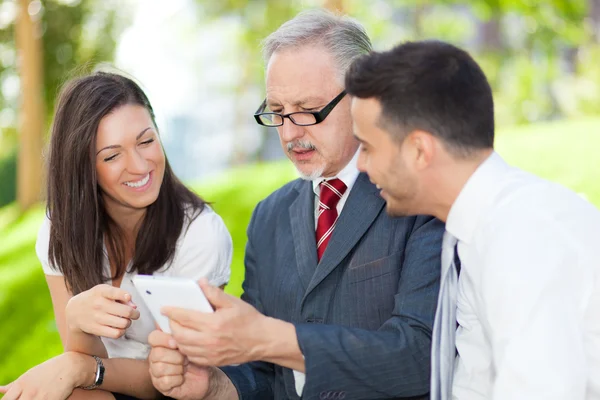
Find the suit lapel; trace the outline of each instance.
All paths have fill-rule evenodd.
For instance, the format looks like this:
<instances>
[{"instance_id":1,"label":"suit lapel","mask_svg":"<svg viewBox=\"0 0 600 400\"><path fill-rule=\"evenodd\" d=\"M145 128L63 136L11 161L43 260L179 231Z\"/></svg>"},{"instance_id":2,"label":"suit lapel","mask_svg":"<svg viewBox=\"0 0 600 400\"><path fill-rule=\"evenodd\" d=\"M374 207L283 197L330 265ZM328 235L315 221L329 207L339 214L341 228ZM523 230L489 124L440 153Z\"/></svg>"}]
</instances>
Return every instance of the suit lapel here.
<instances>
[{"instance_id":1,"label":"suit lapel","mask_svg":"<svg viewBox=\"0 0 600 400\"><path fill-rule=\"evenodd\" d=\"M313 276L317 262L317 256L314 217L314 194L311 183L306 181L300 181L296 186L299 195L290 206L289 211L291 226L291 231L296 257L296 262L299 275L304 289L307 288Z\"/></svg>"},{"instance_id":2,"label":"suit lapel","mask_svg":"<svg viewBox=\"0 0 600 400\"><path fill-rule=\"evenodd\" d=\"M306 295L328 276L342 261L355 246L360 239L369 228L379 214L385 202L378 194L378 189L368 179L366 174L360 173L343 208L324 254L311 279L306 291ZM313 228L313 252L316 263L316 247ZM311 220L314 225L314 216Z\"/></svg>"}]
</instances>

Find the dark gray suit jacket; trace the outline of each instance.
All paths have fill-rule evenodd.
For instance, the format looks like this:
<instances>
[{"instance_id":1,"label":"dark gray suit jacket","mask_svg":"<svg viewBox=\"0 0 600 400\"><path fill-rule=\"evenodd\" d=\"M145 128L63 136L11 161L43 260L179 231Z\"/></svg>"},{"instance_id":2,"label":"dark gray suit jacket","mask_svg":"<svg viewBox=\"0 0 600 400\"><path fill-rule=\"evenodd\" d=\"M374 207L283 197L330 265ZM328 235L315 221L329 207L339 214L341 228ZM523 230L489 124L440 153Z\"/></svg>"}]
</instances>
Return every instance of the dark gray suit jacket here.
<instances>
[{"instance_id":1,"label":"dark gray suit jacket","mask_svg":"<svg viewBox=\"0 0 600 400\"><path fill-rule=\"evenodd\" d=\"M314 194L311 182L296 180L286 185L258 204L249 225L245 262L246 272L243 298L265 315L294 323L306 366L306 381L302 399L376 399L421 396L428 394L430 382L430 356L431 334L439 286L441 242L445 226L438 220L426 216L395 218L388 217L384 208L385 202L365 174L360 174L350 193L322 259L317 264L314 216ZM255 362L233 367L222 368L235 385L242 399L297 399L292 370L264 362Z\"/></svg>"}]
</instances>

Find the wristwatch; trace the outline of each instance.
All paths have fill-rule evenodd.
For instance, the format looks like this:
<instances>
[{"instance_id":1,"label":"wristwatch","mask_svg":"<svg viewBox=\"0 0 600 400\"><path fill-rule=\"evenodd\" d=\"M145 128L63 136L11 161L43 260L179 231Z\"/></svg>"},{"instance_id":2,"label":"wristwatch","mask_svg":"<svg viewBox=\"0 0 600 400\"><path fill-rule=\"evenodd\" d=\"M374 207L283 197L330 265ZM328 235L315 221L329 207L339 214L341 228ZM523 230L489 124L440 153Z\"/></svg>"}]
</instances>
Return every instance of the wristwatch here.
<instances>
[{"instance_id":1,"label":"wristwatch","mask_svg":"<svg viewBox=\"0 0 600 400\"><path fill-rule=\"evenodd\" d=\"M90 390L95 389L101 385L103 381L104 377L105 368L101 359L98 357L94 355L93 358L95 359L97 367L96 370L95 381L92 385L84 387L81 388L85 390Z\"/></svg>"}]
</instances>

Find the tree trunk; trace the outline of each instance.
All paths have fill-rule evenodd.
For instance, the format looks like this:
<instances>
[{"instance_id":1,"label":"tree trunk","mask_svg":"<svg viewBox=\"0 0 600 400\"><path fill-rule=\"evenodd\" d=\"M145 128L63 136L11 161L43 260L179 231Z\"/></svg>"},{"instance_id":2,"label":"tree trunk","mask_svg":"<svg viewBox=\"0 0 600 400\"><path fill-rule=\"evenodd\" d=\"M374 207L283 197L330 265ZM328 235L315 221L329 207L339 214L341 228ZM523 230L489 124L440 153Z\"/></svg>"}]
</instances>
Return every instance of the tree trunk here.
<instances>
[{"instance_id":1,"label":"tree trunk","mask_svg":"<svg viewBox=\"0 0 600 400\"><path fill-rule=\"evenodd\" d=\"M242 68L242 76L236 90L235 97L235 108L233 134L234 139L233 146L234 147L230 163L234 165L242 165L248 162L249 155L246 144L247 142L246 133L248 129L248 119L247 110L243 94L251 87L250 76L250 67ZM239 58L241 65L249 65L250 54L247 46L242 43L239 53Z\"/></svg>"},{"instance_id":2,"label":"tree trunk","mask_svg":"<svg viewBox=\"0 0 600 400\"><path fill-rule=\"evenodd\" d=\"M427 4L419 2L413 7L412 22L412 29L414 36L417 40L421 40L423 37L423 18L426 14L429 8Z\"/></svg>"},{"instance_id":3,"label":"tree trunk","mask_svg":"<svg viewBox=\"0 0 600 400\"><path fill-rule=\"evenodd\" d=\"M19 70L21 86L21 98L19 116L19 149L17 169L17 201L20 208L23 212L39 201L41 197L42 175L42 160L44 117L44 108L42 92L42 50L40 40L40 29L38 21L29 14L29 0L18 0L18 16L15 26L16 43L19 57Z\"/></svg>"},{"instance_id":4,"label":"tree trunk","mask_svg":"<svg viewBox=\"0 0 600 400\"><path fill-rule=\"evenodd\" d=\"M493 15L489 20L482 22L479 26L479 31L482 50L485 52L489 52L502 53L504 50L504 44L502 39L501 22L501 17L498 15Z\"/></svg>"},{"instance_id":5,"label":"tree trunk","mask_svg":"<svg viewBox=\"0 0 600 400\"><path fill-rule=\"evenodd\" d=\"M324 0L323 5L323 7L331 11L336 12L343 13L345 12L344 1L345 0Z\"/></svg>"},{"instance_id":6,"label":"tree trunk","mask_svg":"<svg viewBox=\"0 0 600 400\"><path fill-rule=\"evenodd\" d=\"M589 0L589 16L592 22L593 34L594 39L596 43L600 42L600 0Z\"/></svg>"}]
</instances>

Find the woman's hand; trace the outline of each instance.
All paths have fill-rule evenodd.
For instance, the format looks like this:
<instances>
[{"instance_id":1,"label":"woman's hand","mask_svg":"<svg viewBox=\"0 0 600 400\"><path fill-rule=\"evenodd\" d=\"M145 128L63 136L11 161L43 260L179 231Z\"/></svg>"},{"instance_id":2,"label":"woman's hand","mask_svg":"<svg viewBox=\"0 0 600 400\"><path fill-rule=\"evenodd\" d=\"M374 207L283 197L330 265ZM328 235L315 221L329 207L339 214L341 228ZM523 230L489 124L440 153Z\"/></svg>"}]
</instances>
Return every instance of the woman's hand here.
<instances>
[{"instance_id":1,"label":"woman's hand","mask_svg":"<svg viewBox=\"0 0 600 400\"><path fill-rule=\"evenodd\" d=\"M122 336L131 324L132 320L137 320L140 314L136 307L131 301L131 295L124 290L110 285L102 284L94 287L71 298L68 302L65 310L67 325L71 332L83 332L92 335L116 339Z\"/></svg>"},{"instance_id":2,"label":"woman's hand","mask_svg":"<svg viewBox=\"0 0 600 400\"><path fill-rule=\"evenodd\" d=\"M63 400L69 397L74 389L80 386L86 386L94 383L96 368L96 363L91 356L71 352L67 352L51 359L29 370L16 380L5 386L0 386L0 393L5 393L3 400Z\"/></svg>"}]
</instances>

